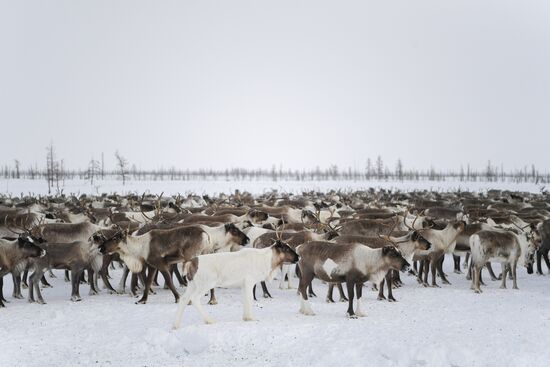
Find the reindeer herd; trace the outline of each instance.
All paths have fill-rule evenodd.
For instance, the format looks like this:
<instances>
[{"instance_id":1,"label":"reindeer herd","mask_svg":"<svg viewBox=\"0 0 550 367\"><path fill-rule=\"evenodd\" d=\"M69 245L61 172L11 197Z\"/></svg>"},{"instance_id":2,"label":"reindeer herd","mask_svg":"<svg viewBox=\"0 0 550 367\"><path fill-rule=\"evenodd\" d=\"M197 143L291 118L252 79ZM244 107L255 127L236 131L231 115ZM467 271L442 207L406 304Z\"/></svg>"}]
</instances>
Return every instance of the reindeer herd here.
<instances>
[{"instance_id":1,"label":"reindeer herd","mask_svg":"<svg viewBox=\"0 0 550 367\"><path fill-rule=\"evenodd\" d=\"M500 279L504 289L508 277L517 290L517 265L525 266L532 275L536 255L537 274L543 274L542 258L550 270L550 197L546 194L517 193L494 190L484 193L368 190L352 192L304 192L301 196L272 192L257 196L237 191L232 195L204 196L125 195L33 197L0 197L0 307L5 307L6 300L3 293L4 276L11 273L14 299L23 299L22 288L28 288L28 302L45 304L40 287L50 287L47 278L54 276L52 269L64 269L66 281L71 283L71 301L81 301L80 285L88 282L91 296L100 292L99 278L107 291L114 294L128 293L140 299L135 303L145 304L158 286L158 273L162 275L164 285L179 303L174 328L180 327L185 306L192 304L207 324L214 321L201 304L202 295L210 293L209 305L216 305L215 287L238 287L243 291L243 320L253 320L252 307L257 285L261 286L263 297L271 298L268 283L278 275L280 288L292 288L293 277L298 277L299 311L306 316L315 314L308 299L315 296L312 280L316 278L327 284L326 302L334 303L333 288L337 287L340 301L348 303L347 316L351 319L366 315L361 300L365 282L378 290L378 300L396 301L393 291L402 285L399 272L413 274L421 286L440 287L439 282L450 285L443 268L444 259L452 259L455 273L461 274L463 268L474 292L480 293L484 284L481 271L485 268L493 281ZM110 273L117 263L124 269L117 289L110 283ZM501 263L501 274L497 277L491 265L496 262ZM181 296L175 283L186 288Z\"/></svg>"}]
</instances>

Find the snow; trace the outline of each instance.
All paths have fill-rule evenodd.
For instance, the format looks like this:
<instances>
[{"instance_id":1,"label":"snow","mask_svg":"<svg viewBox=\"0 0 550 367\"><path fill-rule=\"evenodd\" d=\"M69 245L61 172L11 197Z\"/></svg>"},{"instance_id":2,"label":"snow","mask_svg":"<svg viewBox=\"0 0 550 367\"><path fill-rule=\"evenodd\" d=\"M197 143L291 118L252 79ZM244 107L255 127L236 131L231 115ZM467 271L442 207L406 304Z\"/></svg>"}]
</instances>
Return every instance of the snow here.
<instances>
[{"instance_id":1,"label":"snow","mask_svg":"<svg viewBox=\"0 0 550 367\"><path fill-rule=\"evenodd\" d=\"M442 285L442 289L424 288L411 277L403 274L404 287L395 290L396 303L376 301L376 293L366 288L363 305L368 317L352 320L345 318L347 303L328 304L324 302L327 286L317 281L313 285L318 297L311 299L315 317L298 314L299 300L295 289L279 290L277 280L268 285L274 299L259 299L252 310L257 321L243 323L240 289L217 289L218 305L205 307L218 323L211 325L204 325L193 307L186 308L181 330L171 331L176 309L171 291L160 289L151 296L147 305L136 305L130 295L111 295L104 290L97 296L87 296L88 285L81 285L82 302L70 302L70 285L64 282L61 270L51 282L54 287L43 290L47 305L28 304L26 300L15 300L7 297L10 302L5 309L0 309L0 366L42 366L46 365L71 366L79 365L122 366L224 366L228 365L251 366L336 366L340 365L415 366L547 366L550 356L547 342L550 338L550 319L548 277L529 275L522 268L518 273L520 290L499 290L500 282L489 282L482 295L474 294L464 276L452 273L451 261L447 260L445 268L453 285ZM12 287L10 276L4 278L4 295L10 295ZM121 272L117 270L111 272L117 282Z\"/></svg>"},{"instance_id":2,"label":"snow","mask_svg":"<svg viewBox=\"0 0 550 367\"><path fill-rule=\"evenodd\" d=\"M371 188L398 189L403 191L420 190L446 191L457 190L480 192L495 189L540 193L543 185L531 183L497 182L478 181L474 182L462 182L457 180L435 181L394 181L390 180L354 181L341 180L331 181L273 181L269 180L247 181L224 181L220 180L204 181L129 181L123 186L121 181L117 180L96 181L92 187L88 180L67 180L62 187L64 194L96 194L116 192L122 194L130 192L138 193L149 192L159 194L163 192L167 195L172 195L189 193L202 194L230 193L237 189L255 194L261 194L274 188L281 192L296 193L313 190L325 192L332 189L339 190L363 190ZM46 180L12 179L0 179L0 193L6 194L17 195L32 193L36 195L44 195L48 194Z\"/></svg>"}]
</instances>

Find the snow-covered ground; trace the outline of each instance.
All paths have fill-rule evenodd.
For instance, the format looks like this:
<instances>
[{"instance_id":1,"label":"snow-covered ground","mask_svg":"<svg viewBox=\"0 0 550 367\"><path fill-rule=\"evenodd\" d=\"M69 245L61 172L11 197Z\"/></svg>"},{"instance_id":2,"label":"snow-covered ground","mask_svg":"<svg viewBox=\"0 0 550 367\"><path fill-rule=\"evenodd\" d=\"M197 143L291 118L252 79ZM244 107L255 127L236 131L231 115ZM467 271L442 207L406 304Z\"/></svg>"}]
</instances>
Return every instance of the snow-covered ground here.
<instances>
[{"instance_id":1,"label":"snow-covered ground","mask_svg":"<svg viewBox=\"0 0 550 367\"><path fill-rule=\"evenodd\" d=\"M445 267L453 284L438 289L421 287L411 276L402 276L405 286L395 291L397 303L376 301L376 292L368 290L364 294L367 317L354 320L345 318L346 304L327 304L324 300L326 285L317 282L313 285L319 297L311 300L316 316L304 316L298 313L299 300L295 290L279 290L275 281L269 286L274 298L257 302L254 307L256 322L241 322L242 309L240 289L218 289L219 305L205 306L217 321L214 325L204 325L193 307L186 308L182 330L170 331L176 308L170 291L158 289L147 305L135 305L131 296L102 293L96 296L87 296L88 285L81 285L82 302L70 302L70 286L63 281L62 272L57 271L58 279L52 279L53 288L42 290L48 305L28 304L26 300L14 300L10 297L12 287L10 277L6 277L4 293L10 302L5 309L0 309L0 366L64 366L87 365L112 366L326 366L548 366L550 359L550 307L549 276L527 275L523 268L519 272L519 290L500 290L498 282L489 282L482 295L474 294L464 276L453 274L448 260ZM120 274L118 269L112 272L117 281Z\"/></svg>"},{"instance_id":2,"label":"snow-covered ground","mask_svg":"<svg viewBox=\"0 0 550 367\"><path fill-rule=\"evenodd\" d=\"M117 192L121 194L131 192L142 193L146 191L159 194L163 192L167 195L183 194L187 193L202 194L230 193L237 189L255 194L260 194L275 188L281 192L296 193L313 190L325 192L329 190L362 190L370 188L398 189L403 191L418 190L448 191L457 189L477 192L492 189L498 189L539 193L543 186L531 183L497 182L487 182L483 181L471 182L465 182L449 180L443 181L379 181L375 180L371 181L277 181L218 181L128 181L124 187L120 180L112 180L98 181L92 186L88 180L74 180L67 180L62 188L65 194L96 194ZM31 193L44 195L48 193L45 180L9 179L0 179L0 194L18 195Z\"/></svg>"}]
</instances>

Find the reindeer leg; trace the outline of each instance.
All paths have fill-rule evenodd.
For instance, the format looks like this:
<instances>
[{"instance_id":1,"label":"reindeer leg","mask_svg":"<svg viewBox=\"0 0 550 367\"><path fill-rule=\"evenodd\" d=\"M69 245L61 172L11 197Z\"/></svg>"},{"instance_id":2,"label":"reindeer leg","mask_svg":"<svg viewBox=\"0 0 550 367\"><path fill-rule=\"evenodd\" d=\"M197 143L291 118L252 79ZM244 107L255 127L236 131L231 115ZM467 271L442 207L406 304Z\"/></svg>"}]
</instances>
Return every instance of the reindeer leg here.
<instances>
[{"instance_id":1,"label":"reindeer leg","mask_svg":"<svg viewBox=\"0 0 550 367\"><path fill-rule=\"evenodd\" d=\"M517 260L512 260L514 261L510 264L509 265L511 268L511 273L513 277L513 289L519 289L517 285Z\"/></svg>"},{"instance_id":2,"label":"reindeer leg","mask_svg":"<svg viewBox=\"0 0 550 367\"><path fill-rule=\"evenodd\" d=\"M363 312L362 307L362 293L363 283L356 283L356 287L355 287L357 298L356 314L358 317L362 317L366 316L366 313Z\"/></svg>"},{"instance_id":3,"label":"reindeer leg","mask_svg":"<svg viewBox=\"0 0 550 367\"><path fill-rule=\"evenodd\" d=\"M457 274L462 274L462 271L460 267L460 256L456 255L453 254L454 266L454 273Z\"/></svg>"},{"instance_id":4,"label":"reindeer leg","mask_svg":"<svg viewBox=\"0 0 550 367\"><path fill-rule=\"evenodd\" d=\"M138 283L138 279L143 277L142 273L137 274L133 274L132 272L130 283L130 294L134 297L138 297L138 287L139 289ZM146 284L146 280L142 282L144 283L142 284Z\"/></svg>"},{"instance_id":5,"label":"reindeer leg","mask_svg":"<svg viewBox=\"0 0 550 367\"><path fill-rule=\"evenodd\" d=\"M3 294L3 277L9 272L5 269L1 269L0 267L0 308L5 307L4 302L9 303L4 297Z\"/></svg>"},{"instance_id":6,"label":"reindeer leg","mask_svg":"<svg viewBox=\"0 0 550 367\"><path fill-rule=\"evenodd\" d=\"M392 270L390 271L392 280L392 285L396 288L400 288L403 284L400 278L400 274L398 271Z\"/></svg>"},{"instance_id":7,"label":"reindeer leg","mask_svg":"<svg viewBox=\"0 0 550 367\"><path fill-rule=\"evenodd\" d=\"M550 269L550 260L548 255L548 251L546 251L542 253L542 256L548 269L549 271ZM542 266L541 268L541 274L542 272Z\"/></svg>"},{"instance_id":8,"label":"reindeer leg","mask_svg":"<svg viewBox=\"0 0 550 367\"><path fill-rule=\"evenodd\" d=\"M480 293L482 292L480 288L480 279L481 269L482 267L475 265L474 266L474 292L476 293Z\"/></svg>"},{"instance_id":9,"label":"reindeer leg","mask_svg":"<svg viewBox=\"0 0 550 367\"><path fill-rule=\"evenodd\" d=\"M308 287L308 293L309 297L317 297L313 290L312 285L311 281Z\"/></svg>"},{"instance_id":10,"label":"reindeer leg","mask_svg":"<svg viewBox=\"0 0 550 367\"><path fill-rule=\"evenodd\" d=\"M423 284L423 276L424 264L424 260L420 260L422 261L419 261L419 266L417 271L417 269L413 269L416 271L417 275L417 281L419 284ZM414 263L416 264L417 262L415 261Z\"/></svg>"},{"instance_id":11,"label":"reindeer leg","mask_svg":"<svg viewBox=\"0 0 550 367\"><path fill-rule=\"evenodd\" d=\"M437 270L441 278L443 284L451 285L451 284L448 280L446 275L443 270L443 264L445 256L446 255L442 255L440 260L438 261L437 262Z\"/></svg>"},{"instance_id":12,"label":"reindeer leg","mask_svg":"<svg viewBox=\"0 0 550 367\"><path fill-rule=\"evenodd\" d=\"M191 302L192 304L197 310L202 317L205 323L207 324L211 324L215 323L215 322L207 312L205 311L200 302L200 298L201 294L200 293L196 295L194 295L192 299L191 297Z\"/></svg>"},{"instance_id":13,"label":"reindeer leg","mask_svg":"<svg viewBox=\"0 0 550 367\"><path fill-rule=\"evenodd\" d=\"M462 265L464 269L468 268L468 265L470 257L470 252L467 252L465 256L465 257L464 261Z\"/></svg>"},{"instance_id":14,"label":"reindeer leg","mask_svg":"<svg viewBox=\"0 0 550 367\"><path fill-rule=\"evenodd\" d=\"M169 267L164 267L159 269L159 270L162 274L168 287L172 292L175 298L175 299L176 304L179 300L180 296L175 287L172 280L171 274L169 270Z\"/></svg>"},{"instance_id":15,"label":"reindeer leg","mask_svg":"<svg viewBox=\"0 0 550 367\"><path fill-rule=\"evenodd\" d=\"M49 277L52 278L57 278L57 276L53 273L52 269L49 269L48 272Z\"/></svg>"},{"instance_id":16,"label":"reindeer leg","mask_svg":"<svg viewBox=\"0 0 550 367\"><path fill-rule=\"evenodd\" d=\"M70 282L71 280L69 278L69 271L67 270L64 271L65 276L64 280L66 281L64 282Z\"/></svg>"},{"instance_id":17,"label":"reindeer leg","mask_svg":"<svg viewBox=\"0 0 550 367\"><path fill-rule=\"evenodd\" d=\"M389 284L388 275L384 276L386 277L380 282L378 289L379 288L378 296L377 298L379 301L386 300L386 298L384 294L384 288L386 281L387 280Z\"/></svg>"},{"instance_id":18,"label":"reindeer leg","mask_svg":"<svg viewBox=\"0 0 550 367\"><path fill-rule=\"evenodd\" d=\"M252 302L253 304L252 295L252 283L248 281L245 280L243 286L243 320L246 321L253 321L255 320L252 314Z\"/></svg>"},{"instance_id":19,"label":"reindeer leg","mask_svg":"<svg viewBox=\"0 0 550 367\"><path fill-rule=\"evenodd\" d=\"M71 298L72 302L76 302L81 301L81 297L79 293L79 289L81 277L83 272L83 269L76 269L76 268L71 270L72 293Z\"/></svg>"},{"instance_id":20,"label":"reindeer leg","mask_svg":"<svg viewBox=\"0 0 550 367\"><path fill-rule=\"evenodd\" d=\"M353 309L354 291L355 284L349 278L346 282L347 289L348 293L348 298L349 300L347 314L348 318L352 319L356 319L358 317L355 313Z\"/></svg>"},{"instance_id":21,"label":"reindeer leg","mask_svg":"<svg viewBox=\"0 0 550 367\"><path fill-rule=\"evenodd\" d=\"M94 273L93 269L89 268L87 269L88 275L88 281L90 288L89 295L96 295L99 293L95 283L94 280Z\"/></svg>"},{"instance_id":22,"label":"reindeer leg","mask_svg":"<svg viewBox=\"0 0 550 367\"><path fill-rule=\"evenodd\" d=\"M343 288L341 283L336 283L337 288L339 292L339 302L348 302L348 299L344 293Z\"/></svg>"},{"instance_id":23,"label":"reindeer leg","mask_svg":"<svg viewBox=\"0 0 550 367\"><path fill-rule=\"evenodd\" d=\"M430 262L430 269L432 273L432 282L431 286L434 287L441 287L437 284L436 280L437 266L437 259L432 259Z\"/></svg>"},{"instance_id":24,"label":"reindeer leg","mask_svg":"<svg viewBox=\"0 0 550 367\"><path fill-rule=\"evenodd\" d=\"M502 280L500 288L502 289L506 289L506 277L508 269L507 264L505 263L501 263L502 271Z\"/></svg>"},{"instance_id":25,"label":"reindeer leg","mask_svg":"<svg viewBox=\"0 0 550 367\"><path fill-rule=\"evenodd\" d=\"M423 282L423 286L426 287L430 286L429 285L428 282L429 270L430 264L430 260L428 259L426 259L423 261L424 265L423 275L424 277Z\"/></svg>"},{"instance_id":26,"label":"reindeer leg","mask_svg":"<svg viewBox=\"0 0 550 367\"><path fill-rule=\"evenodd\" d=\"M266 285L266 283L265 281L261 281L261 285L263 292L263 297L266 298L272 298L272 297Z\"/></svg>"},{"instance_id":27,"label":"reindeer leg","mask_svg":"<svg viewBox=\"0 0 550 367\"><path fill-rule=\"evenodd\" d=\"M311 307L310 303L308 299L308 287L314 277L313 271L309 269L300 269L301 273L299 282L300 304L300 308L299 312L305 315L315 315Z\"/></svg>"},{"instance_id":28,"label":"reindeer leg","mask_svg":"<svg viewBox=\"0 0 550 367\"><path fill-rule=\"evenodd\" d=\"M489 273L492 281L495 281L499 279L495 274L492 268L492 266L490 262L487 262L486 266Z\"/></svg>"},{"instance_id":29,"label":"reindeer leg","mask_svg":"<svg viewBox=\"0 0 550 367\"><path fill-rule=\"evenodd\" d=\"M112 264L112 257L108 255L104 255L102 261L102 267L99 273L101 277L105 287L110 291L108 292L112 294L115 293L119 293L114 289L110 283L108 273L107 271L110 264Z\"/></svg>"},{"instance_id":30,"label":"reindeer leg","mask_svg":"<svg viewBox=\"0 0 550 367\"><path fill-rule=\"evenodd\" d=\"M217 300L215 296L215 291L213 287L211 290L210 288L210 299L208 303L210 305L216 305L218 304Z\"/></svg>"},{"instance_id":31,"label":"reindeer leg","mask_svg":"<svg viewBox=\"0 0 550 367\"><path fill-rule=\"evenodd\" d=\"M21 275L12 273L13 287L12 297L16 299L22 299L24 298L21 293Z\"/></svg>"},{"instance_id":32,"label":"reindeer leg","mask_svg":"<svg viewBox=\"0 0 550 367\"><path fill-rule=\"evenodd\" d=\"M466 277L466 280L473 280L472 273L473 268L473 264L471 260L469 263L468 270ZM473 285L472 288L473 290Z\"/></svg>"},{"instance_id":33,"label":"reindeer leg","mask_svg":"<svg viewBox=\"0 0 550 367\"><path fill-rule=\"evenodd\" d=\"M179 271L177 267L177 264L173 264L172 266L172 270L176 277L180 286L182 286L182 287L186 285L186 282Z\"/></svg>"},{"instance_id":34,"label":"reindeer leg","mask_svg":"<svg viewBox=\"0 0 550 367\"><path fill-rule=\"evenodd\" d=\"M397 302L393 295L393 280L392 276L391 271L386 275L387 286L388 290L388 301L391 302Z\"/></svg>"},{"instance_id":35,"label":"reindeer leg","mask_svg":"<svg viewBox=\"0 0 550 367\"><path fill-rule=\"evenodd\" d=\"M21 285L23 289L27 289L28 287L28 280L27 282L28 277L29 267L27 266L24 271L23 274L22 279L22 283Z\"/></svg>"},{"instance_id":36,"label":"reindeer leg","mask_svg":"<svg viewBox=\"0 0 550 367\"><path fill-rule=\"evenodd\" d=\"M139 301L136 302L136 304L146 304L148 297L149 292L154 279L156 273L157 273L155 268L148 266L148 271L147 278L144 290L142 297Z\"/></svg>"},{"instance_id":37,"label":"reindeer leg","mask_svg":"<svg viewBox=\"0 0 550 367\"><path fill-rule=\"evenodd\" d=\"M540 275L544 275L544 273L542 271L542 252L541 250L537 250L537 274Z\"/></svg>"},{"instance_id":38,"label":"reindeer leg","mask_svg":"<svg viewBox=\"0 0 550 367\"><path fill-rule=\"evenodd\" d=\"M334 283L329 283L328 286L327 294L326 298L326 302L329 303L335 303L333 299L333 295Z\"/></svg>"},{"instance_id":39,"label":"reindeer leg","mask_svg":"<svg viewBox=\"0 0 550 367\"><path fill-rule=\"evenodd\" d=\"M195 289L194 284L193 286L193 290L190 289L190 287L187 288L183 295L180 299L178 303L178 307L176 315L176 318L173 327L173 329L178 329L181 325L182 318L184 309L188 304L191 298L192 294Z\"/></svg>"}]
</instances>

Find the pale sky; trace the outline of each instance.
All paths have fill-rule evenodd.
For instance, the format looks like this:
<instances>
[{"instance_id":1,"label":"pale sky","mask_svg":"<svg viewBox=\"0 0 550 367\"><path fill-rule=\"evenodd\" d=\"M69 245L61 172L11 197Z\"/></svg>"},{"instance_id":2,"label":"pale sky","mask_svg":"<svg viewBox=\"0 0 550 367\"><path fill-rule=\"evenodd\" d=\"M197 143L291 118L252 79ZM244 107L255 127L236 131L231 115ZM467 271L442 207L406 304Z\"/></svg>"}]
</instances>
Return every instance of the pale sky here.
<instances>
[{"instance_id":1,"label":"pale sky","mask_svg":"<svg viewBox=\"0 0 550 367\"><path fill-rule=\"evenodd\" d=\"M399 156L407 167L458 169L462 163L483 168L488 160L510 169L533 163L546 172L550 167L546 151L550 133L550 0L488 0L298 1L140 1L132 0L56 1L0 0L0 122L1 126L0 163L10 163L17 157L25 167L35 162L44 167L46 147L51 140L68 167L86 167L89 160L105 152L107 166L114 166L113 153L116 149L141 168L176 167L183 168L270 167L274 164L292 168L326 167L331 164L364 168L366 159L380 154L392 169Z\"/></svg>"}]
</instances>

